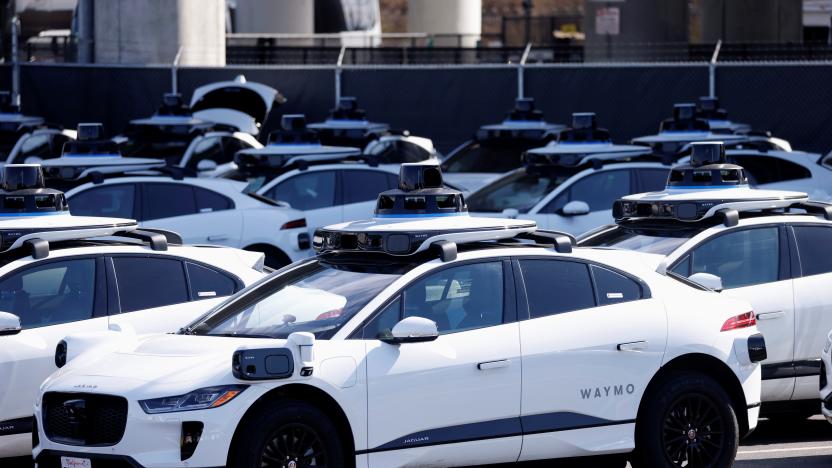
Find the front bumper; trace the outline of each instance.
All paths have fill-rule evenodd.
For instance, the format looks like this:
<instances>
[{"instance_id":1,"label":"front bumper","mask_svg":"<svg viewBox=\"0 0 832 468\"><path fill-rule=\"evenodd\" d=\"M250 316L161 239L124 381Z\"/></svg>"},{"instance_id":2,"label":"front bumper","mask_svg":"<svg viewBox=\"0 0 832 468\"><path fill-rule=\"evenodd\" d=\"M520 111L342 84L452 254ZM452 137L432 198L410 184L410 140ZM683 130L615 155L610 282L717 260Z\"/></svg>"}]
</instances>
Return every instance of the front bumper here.
<instances>
[{"instance_id":1,"label":"front bumper","mask_svg":"<svg viewBox=\"0 0 832 468\"><path fill-rule=\"evenodd\" d=\"M821 404L821 410L828 422L832 423L832 348L827 352L822 353L821 358L820 394Z\"/></svg>"},{"instance_id":2,"label":"front bumper","mask_svg":"<svg viewBox=\"0 0 832 468\"><path fill-rule=\"evenodd\" d=\"M143 411L135 399L128 399L127 423L121 440L113 446L75 446L50 440L46 435L43 424L43 416L39 401L35 409L39 443L33 450L33 456L38 463L39 468L60 466L61 456L92 459L94 468L127 468L220 467L226 464L230 444L238 424L246 411L261 394L256 387L252 386L226 405L211 409L149 415ZM201 422L203 426L202 434L192 455L182 461L182 442L183 426L184 422Z\"/></svg>"}]
</instances>

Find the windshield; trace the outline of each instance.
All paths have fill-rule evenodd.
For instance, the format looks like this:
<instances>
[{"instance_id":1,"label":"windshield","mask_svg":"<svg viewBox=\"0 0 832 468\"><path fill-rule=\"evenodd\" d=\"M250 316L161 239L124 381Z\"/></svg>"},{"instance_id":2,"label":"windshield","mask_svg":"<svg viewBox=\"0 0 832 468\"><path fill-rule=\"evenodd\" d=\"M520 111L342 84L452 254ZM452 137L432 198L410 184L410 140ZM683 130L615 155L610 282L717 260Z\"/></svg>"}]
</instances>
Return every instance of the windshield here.
<instances>
[{"instance_id":1,"label":"windshield","mask_svg":"<svg viewBox=\"0 0 832 468\"><path fill-rule=\"evenodd\" d=\"M520 170L489 184L467 197L469 212L500 212L508 208L515 208L524 213L531 209L542 199L579 171L579 169L555 166L548 168L532 168Z\"/></svg>"},{"instance_id":2,"label":"windshield","mask_svg":"<svg viewBox=\"0 0 832 468\"><path fill-rule=\"evenodd\" d=\"M188 332L196 335L277 338L286 338L292 333L301 331L314 333L318 339L329 339L374 297L404 273L403 266L373 266L353 264L348 265L329 263L315 258L299 266L272 275L265 281L247 288L188 328Z\"/></svg>"},{"instance_id":3,"label":"windshield","mask_svg":"<svg viewBox=\"0 0 832 468\"><path fill-rule=\"evenodd\" d=\"M665 228L635 228L618 226L615 228L580 242L580 246L595 247L609 247L654 254L668 255L688 240L699 233L702 229L681 227Z\"/></svg>"},{"instance_id":4,"label":"windshield","mask_svg":"<svg viewBox=\"0 0 832 468\"><path fill-rule=\"evenodd\" d=\"M522 167L522 154L529 149L544 146L547 142L540 140L513 139L509 140L486 140L472 143L450 157L443 163L442 168L444 172L470 172L493 173L504 173Z\"/></svg>"}]
</instances>

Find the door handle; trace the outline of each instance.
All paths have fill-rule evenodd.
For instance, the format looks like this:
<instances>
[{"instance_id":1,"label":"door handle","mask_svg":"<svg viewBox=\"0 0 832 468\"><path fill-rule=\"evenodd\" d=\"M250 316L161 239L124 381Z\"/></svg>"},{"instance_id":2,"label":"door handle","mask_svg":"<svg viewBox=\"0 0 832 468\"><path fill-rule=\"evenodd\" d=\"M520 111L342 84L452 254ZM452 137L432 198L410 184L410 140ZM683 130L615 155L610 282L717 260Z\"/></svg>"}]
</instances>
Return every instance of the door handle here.
<instances>
[{"instance_id":1,"label":"door handle","mask_svg":"<svg viewBox=\"0 0 832 468\"><path fill-rule=\"evenodd\" d=\"M497 360L491 361L481 362L476 365L479 370L487 370L501 368L509 366L511 361L508 359Z\"/></svg>"},{"instance_id":2,"label":"door handle","mask_svg":"<svg viewBox=\"0 0 832 468\"><path fill-rule=\"evenodd\" d=\"M206 237L207 241L223 241L228 239L228 235L210 235Z\"/></svg>"},{"instance_id":3,"label":"door handle","mask_svg":"<svg viewBox=\"0 0 832 468\"><path fill-rule=\"evenodd\" d=\"M617 351L639 351L647 349L648 343L645 339L640 341L636 341L632 342L621 343L617 345Z\"/></svg>"},{"instance_id":4,"label":"door handle","mask_svg":"<svg viewBox=\"0 0 832 468\"><path fill-rule=\"evenodd\" d=\"M756 317L759 320L767 320L781 318L785 316L785 311L772 311L774 312L769 312L757 314Z\"/></svg>"}]
</instances>

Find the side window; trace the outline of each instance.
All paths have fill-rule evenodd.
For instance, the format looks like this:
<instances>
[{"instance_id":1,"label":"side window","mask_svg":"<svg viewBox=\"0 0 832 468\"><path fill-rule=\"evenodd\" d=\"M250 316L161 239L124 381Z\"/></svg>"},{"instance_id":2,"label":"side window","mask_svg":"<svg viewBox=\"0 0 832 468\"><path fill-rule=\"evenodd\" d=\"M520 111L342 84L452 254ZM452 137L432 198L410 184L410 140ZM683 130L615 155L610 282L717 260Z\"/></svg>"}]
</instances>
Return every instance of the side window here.
<instances>
[{"instance_id":1,"label":"side window","mask_svg":"<svg viewBox=\"0 0 832 468\"><path fill-rule=\"evenodd\" d=\"M820 226L795 226L794 231L797 244L802 271L802 276L807 276L828 273L832 272L832 258L826 254L819 254L818 248L828 248L832 242L832 228Z\"/></svg>"},{"instance_id":2,"label":"side window","mask_svg":"<svg viewBox=\"0 0 832 468\"><path fill-rule=\"evenodd\" d=\"M767 227L731 232L712 239L694 249L691 256L691 274L702 272L719 276L722 280L725 289L736 288L769 282L779 281L779 235L777 227Z\"/></svg>"},{"instance_id":3,"label":"side window","mask_svg":"<svg viewBox=\"0 0 832 468\"><path fill-rule=\"evenodd\" d=\"M134 207L136 188L135 184L120 184L116 185L108 185L94 188L78 193L69 199L70 210L73 215L86 216L97 216L123 218L135 218Z\"/></svg>"},{"instance_id":4,"label":"side window","mask_svg":"<svg viewBox=\"0 0 832 468\"><path fill-rule=\"evenodd\" d=\"M398 297L363 327L363 339L378 339L386 335L390 335L394 326L399 322L401 315L401 298Z\"/></svg>"},{"instance_id":5,"label":"side window","mask_svg":"<svg viewBox=\"0 0 832 468\"><path fill-rule=\"evenodd\" d=\"M690 268L690 256L685 256L676 266L671 269L672 272L676 274L687 278L691 275Z\"/></svg>"},{"instance_id":6,"label":"side window","mask_svg":"<svg viewBox=\"0 0 832 468\"><path fill-rule=\"evenodd\" d=\"M404 293L403 317L416 316L427 318L436 322L440 334L462 331L497 325L503 323L503 296L504 290L502 262L489 262L463 265L446 269L422 279L407 287Z\"/></svg>"},{"instance_id":7,"label":"side window","mask_svg":"<svg viewBox=\"0 0 832 468\"><path fill-rule=\"evenodd\" d=\"M180 303L188 302L189 296L182 262L174 259L143 257L114 257L113 259L121 308L121 312L129 312Z\"/></svg>"},{"instance_id":8,"label":"side window","mask_svg":"<svg viewBox=\"0 0 832 468\"><path fill-rule=\"evenodd\" d=\"M201 213L219 211L233 209L234 205L233 201L226 197L213 191L197 187L193 187L196 199L197 210Z\"/></svg>"},{"instance_id":9,"label":"side window","mask_svg":"<svg viewBox=\"0 0 832 468\"><path fill-rule=\"evenodd\" d=\"M237 288L237 283L231 278L222 273L203 266L192 263L186 263L191 291L191 297L197 300L221 296L227 296L236 292Z\"/></svg>"},{"instance_id":10,"label":"side window","mask_svg":"<svg viewBox=\"0 0 832 468\"><path fill-rule=\"evenodd\" d=\"M315 171L300 174L285 180L275 186L265 195L269 198L289 203L294 209L303 210L318 209L335 205L335 171Z\"/></svg>"},{"instance_id":11,"label":"side window","mask_svg":"<svg viewBox=\"0 0 832 468\"><path fill-rule=\"evenodd\" d=\"M748 173L751 181L756 184L766 184L806 178L811 177L811 172L806 168L798 164L778 158L755 154L753 155L737 155L729 158L733 162L744 167Z\"/></svg>"},{"instance_id":12,"label":"side window","mask_svg":"<svg viewBox=\"0 0 832 468\"><path fill-rule=\"evenodd\" d=\"M659 169L641 169L636 171L638 171L640 186L638 192L645 192L662 191L666 187L668 178L669 170Z\"/></svg>"},{"instance_id":13,"label":"side window","mask_svg":"<svg viewBox=\"0 0 832 468\"><path fill-rule=\"evenodd\" d=\"M595 297L587 265L578 262L551 260L521 260L520 265L526 289L530 318L538 318L583 309L595 307Z\"/></svg>"},{"instance_id":14,"label":"side window","mask_svg":"<svg viewBox=\"0 0 832 468\"><path fill-rule=\"evenodd\" d=\"M197 213L197 211L193 189L190 185L176 184L149 183L144 185L143 196L143 205L144 219L149 220L188 215Z\"/></svg>"},{"instance_id":15,"label":"side window","mask_svg":"<svg viewBox=\"0 0 832 468\"><path fill-rule=\"evenodd\" d=\"M369 201L377 199L379 193L396 187L396 185L390 186L389 177L390 174L380 171L346 170L342 172L344 204L363 202Z\"/></svg>"},{"instance_id":16,"label":"side window","mask_svg":"<svg viewBox=\"0 0 832 468\"><path fill-rule=\"evenodd\" d=\"M596 299L598 305L607 305L638 300L642 298L642 288L637 282L625 276L602 267L593 265L590 266L596 289Z\"/></svg>"},{"instance_id":17,"label":"side window","mask_svg":"<svg viewBox=\"0 0 832 468\"><path fill-rule=\"evenodd\" d=\"M586 202L589 206L591 211L599 211L611 209L613 202L618 199L631 193L630 184L630 172L627 170L614 170L592 174L574 183L570 189L570 201L580 200Z\"/></svg>"},{"instance_id":18,"label":"side window","mask_svg":"<svg viewBox=\"0 0 832 468\"><path fill-rule=\"evenodd\" d=\"M227 161L223 161L223 157L224 155L222 142L220 137L206 137L197 142L190 158L187 164L187 168L196 169L200 161L205 160L211 160L220 164Z\"/></svg>"},{"instance_id":19,"label":"side window","mask_svg":"<svg viewBox=\"0 0 832 468\"><path fill-rule=\"evenodd\" d=\"M0 310L7 311L19 316L24 329L34 328L89 319L93 316L96 282L96 273L95 258L51 262L13 274L0 282Z\"/></svg>"}]
</instances>

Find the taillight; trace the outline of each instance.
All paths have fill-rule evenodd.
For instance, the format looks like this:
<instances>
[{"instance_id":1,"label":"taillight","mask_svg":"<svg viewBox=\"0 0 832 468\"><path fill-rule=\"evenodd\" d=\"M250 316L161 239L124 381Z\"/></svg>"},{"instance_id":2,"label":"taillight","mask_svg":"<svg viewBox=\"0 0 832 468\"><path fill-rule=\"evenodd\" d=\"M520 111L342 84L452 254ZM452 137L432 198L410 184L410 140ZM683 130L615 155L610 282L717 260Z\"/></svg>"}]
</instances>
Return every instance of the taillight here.
<instances>
[{"instance_id":1,"label":"taillight","mask_svg":"<svg viewBox=\"0 0 832 468\"><path fill-rule=\"evenodd\" d=\"M723 325L721 329L722 332L732 330L744 328L751 327L756 325L756 318L753 310L728 319Z\"/></svg>"},{"instance_id":2,"label":"taillight","mask_svg":"<svg viewBox=\"0 0 832 468\"><path fill-rule=\"evenodd\" d=\"M342 313L344 309L340 308L339 309L335 309L322 313L316 317L316 320L321 320L335 318L339 317Z\"/></svg>"},{"instance_id":3,"label":"taillight","mask_svg":"<svg viewBox=\"0 0 832 468\"><path fill-rule=\"evenodd\" d=\"M303 219L299 219L287 222L282 225L280 229L285 230L299 228L303 228L307 227L306 218L301 218Z\"/></svg>"}]
</instances>

